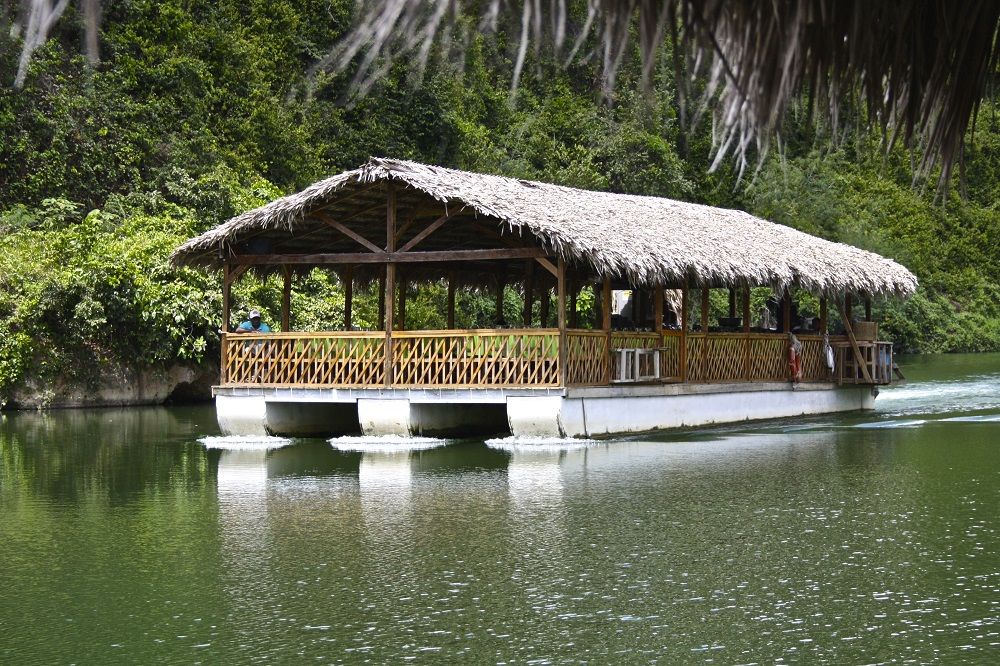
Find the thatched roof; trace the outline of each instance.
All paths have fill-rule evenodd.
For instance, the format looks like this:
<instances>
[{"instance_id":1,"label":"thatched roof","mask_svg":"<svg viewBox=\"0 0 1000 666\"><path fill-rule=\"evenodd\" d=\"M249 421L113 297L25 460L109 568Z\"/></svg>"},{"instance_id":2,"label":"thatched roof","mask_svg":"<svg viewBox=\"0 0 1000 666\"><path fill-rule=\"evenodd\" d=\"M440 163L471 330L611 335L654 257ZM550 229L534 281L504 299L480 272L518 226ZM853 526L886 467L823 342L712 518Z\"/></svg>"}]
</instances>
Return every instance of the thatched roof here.
<instances>
[{"instance_id":1,"label":"thatched roof","mask_svg":"<svg viewBox=\"0 0 1000 666\"><path fill-rule=\"evenodd\" d=\"M431 204L447 209L455 217L427 240L447 231L434 249L463 248L490 241L483 233L494 228L535 246L541 246L579 266L586 266L594 274L621 277L636 285L678 285L686 278L713 285L801 286L815 293L859 292L874 295L911 295L918 280L906 268L885 257L847 245L831 242L742 212L661 198L598 192L455 170L398 160L373 158L363 167L320 181L302 191L243 214L181 245L171 259L179 265L219 266L222 257L263 239L303 253L331 251L330 243L346 241L316 217L325 213L344 220L354 216L358 233L385 234L385 207L367 203L364 196L384 197L379 188L390 182L401 184L399 199L402 209L416 211Z\"/></svg>"},{"instance_id":2,"label":"thatched roof","mask_svg":"<svg viewBox=\"0 0 1000 666\"><path fill-rule=\"evenodd\" d=\"M446 57L482 33L503 32L515 53L512 82L515 89L529 50L547 52L556 62L568 63L594 59L600 63L605 91L612 91L616 75L636 35L643 61L642 76L647 83L667 42L672 42L681 125L685 124L686 101L693 107L700 101L689 91L686 74L705 74L707 98L717 94L718 155L736 154L742 161L750 148L765 150L785 111L807 93L818 115L825 117L836 131L840 112L862 99L869 122L900 136L923 152L921 171L926 176L937 159L942 166L941 177L946 182L971 120L978 108L999 53L1000 4L993 0L780 0L588 0L585 17L574 13L564 0L512 2L508 0L374 0L365 4L352 29L313 70L353 71L356 90L363 92L388 71L387 62L398 60L424 67L436 45ZM467 19L479 15L479 27Z\"/></svg>"}]
</instances>

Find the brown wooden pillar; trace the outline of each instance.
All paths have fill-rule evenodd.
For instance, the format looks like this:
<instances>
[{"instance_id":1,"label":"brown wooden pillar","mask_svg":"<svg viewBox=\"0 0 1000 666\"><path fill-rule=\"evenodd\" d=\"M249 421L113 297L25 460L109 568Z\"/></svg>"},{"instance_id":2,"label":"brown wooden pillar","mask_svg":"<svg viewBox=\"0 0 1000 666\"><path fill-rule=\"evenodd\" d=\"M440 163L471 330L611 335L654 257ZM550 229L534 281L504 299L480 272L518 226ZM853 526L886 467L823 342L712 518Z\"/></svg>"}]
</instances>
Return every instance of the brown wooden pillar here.
<instances>
[{"instance_id":1,"label":"brown wooden pillar","mask_svg":"<svg viewBox=\"0 0 1000 666\"><path fill-rule=\"evenodd\" d=\"M602 329L605 333L606 343L606 360L607 358L605 377L605 383L610 384L612 377L614 361L612 355L613 354L611 333L612 313L612 290L610 277L603 278L601 299Z\"/></svg>"},{"instance_id":2,"label":"brown wooden pillar","mask_svg":"<svg viewBox=\"0 0 1000 666\"><path fill-rule=\"evenodd\" d=\"M522 317L522 323L524 327L530 327L532 322L532 315L534 291L534 272L535 260L527 260L525 268L524 295Z\"/></svg>"},{"instance_id":3,"label":"brown wooden pillar","mask_svg":"<svg viewBox=\"0 0 1000 666\"><path fill-rule=\"evenodd\" d=\"M841 315L846 315L847 320L853 319L853 295L849 292L844 295L844 307ZM847 326L847 322L845 320L845 331Z\"/></svg>"},{"instance_id":4,"label":"brown wooden pillar","mask_svg":"<svg viewBox=\"0 0 1000 666\"><path fill-rule=\"evenodd\" d=\"M384 329L385 323L385 301L386 277L387 267L383 267L378 281L378 326L380 329Z\"/></svg>"},{"instance_id":5,"label":"brown wooden pillar","mask_svg":"<svg viewBox=\"0 0 1000 666\"><path fill-rule=\"evenodd\" d=\"M282 332L290 332L290 304L291 282L291 269L287 266L282 266L283 282L281 322L281 328Z\"/></svg>"},{"instance_id":6,"label":"brown wooden pillar","mask_svg":"<svg viewBox=\"0 0 1000 666\"><path fill-rule=\"evenodd\" d=\"M680 378L682 382L687 382L687 333L689 326L689 284L686 277L682 289L682 306L679 320L681 334L680 339L679 362Z\"/></svg>"},{"instance_id":7,"label":"brown wooden pillar","mask_svg":"<svg viewBox=\"0 0 1000 666\"><path fill-rule=\"evenodd\" d=\"M701 286L701 332L707 334L709 322L710 300L710 288L706 285ZM705 346L707 349L707 342Z\"/></svg>"},{"instance_id":8,"label":"brown wooden pillar","mask_svg":"<svg viewBox=\"0 0 1000 666\"><path fill-rule=\"evenodd\" d=\"M870 322L872 321L872 302L870 297L866 296L864 301L865 313L865 321Z\"/></svg>"},{"instance_id":9,"label":"brown wooden pillar","mask_svg":"<svg viewBox=\"0 0 1000 666\"><path fill-rule=\"evenodd\" d=\"M729 312L728 316L732 319L736 317L736 292L735 288L731 287L728 289L729 303Z\"/></svg>"},{"instance_id":10,"label":"brown wooden pillar","mask_svg":"<svg viewBox=\"0 0 1000 666\"><path fill-rule=\"evenodd\" d=\"M227 338L230 328L231 288L231 269L229 263L223 264L223 292L222 315L222 323L220 328L222 332L222 338L220 348L220 384L227 384Z\"/></svg>"},{"instance_id":11,"label":"brown wooden pillar","mask_svg":"<svg viewBox=\"0 0 1000 666\"><path fill-rule=\"evenodd\" d=\"M570 301L569 308L568 327L574 329L578 328L577 298L580 287L576 280L575 280L570 283Z\"/></svg>"},{"instance_id":12,"label":"brown wooden pillar","mask_svg":"<svg viewBox=\"0 0 1000 666\"><path fill-rule=\"evenodd\" d=\"M385 386L390 387L393 382L393 344L392 336L393 328L394 292L396 280L396 265L389 262L386 266L384 293L385 346L384 373ZM388 184L387 189L386 238L386 252L395 252L396 210L396 194L393 184Z\"/></svg>"},{"instance_id":13,"label":"brown wooden pillar","mask_svg":"<svg viewBox=\"0 0 1000 666\"><path fill-rule=\"evenodd\" d=\"M455 275L454 271L449 271L448 278L447 309L447 329L455 329L455 301L456 297L455 286Z\"/></svg>"},{"instance_id":14,"label":"brown wooden pillar","mask_svg":"<svg viewBox=\"0 0 1000 666\"><path fill-rule=\"evenodd\" d=\"M782 324L783 332L787 334L787 333L791 332L791 295L789 291L785 289L782 300Z\"/></svg>"},{"instance_id":15,"label":"brown wooden pillar","mask_svg":"<svg viewBox=\"0 0 1000 666\"><path fill-rule=\"evenodd\" d=\"M406 330L406 304L407 282L405 275L402 271L397 270L398 280L398 310L396 315L397 319L396 330Z\"/></svg>"},{"instance_id":16,"label":"brown wooden pillar","mask_svg":"<svg viewBox=\"0 0 1000 666\"><path fill-rule=\"evenodd\" d=\"M560 257L558 261L557 294L559 345L559 368L560 384L566 387L567 371L567 342L566 338L567 320L567 291L566 264L564 259Z\"/></svg>"},{"instance_id":17,"label":"brown wooden pillar","mask_svg":"<svg viewBox=\"0 0 1000 666\"><path fill-rule=\"evenodd\" d=\"M828 332L828 301L825 296L820 298L820 333L825 334Z\"/></svg>"},{"instance_id":18,"label":"brown wooden pillar","mask_svg":"<svg viewBox=\"0 0 1000 666\"><path fill-rule=\"evenodd\" d=\"M223 300L222 323L221 328L225 334L230 331L231 303L232 269L227 262L223 267Z\"/></svg>"},{"instance_id":19,"label":"brown wooden pillar","mask_svg":"<svg viewBox=\"0 0 1000 666\"><path fill-rule=\"evenodd\" d=\"M744 333L749 334L751 326L751 307L750 303L751 299L751 293L749 284L744 286L742 293L742 327Z\"/></svg>"},{"instance_id":20,"label":"brown wooden pillar","mask_svg":"<svg viewBox=\"0 0 1000 666\"><path fill-rule=\"evenodd\" d=\"M344 329L350 331L353 326L352 316L353 306L353 267L349 266L345 268L344 281Z\"/></svg>"},{"instance_id":21,"label":"brown wooden pillar","mask_svg":"<svg viewBox=\"0 0 1000 666\"><path fill-rule=\"evenodd\" d=\"M496 302L494 307L493 320L497 328L502 328L507 323L503 315L503 292L505 285L502 279L497 285Z\"/></svg>"},{"instance_id":22,"label":"brown wooden pillar","mask_svg":"<svg viewBox=\"0 0 1000 666\"><path fill-rule=\"evenodd\" d=\"M653 330L662 338L664 309L664 290L662 286L658 285L653 289ZM659 344L662 346L662 339Z\"/></svg>"},{"instance_id":23,"label":"brown wooden pillar","mask_svg":"<svg viewBox=\"0 0 1000 666\"><path fill-rule=\"evenodd\" d=\"M548 328L550 319L550 303L551 299L550 290L547 286L542 290L540 302L540 326L543 328Z\"/></svg>"}]
</instances>

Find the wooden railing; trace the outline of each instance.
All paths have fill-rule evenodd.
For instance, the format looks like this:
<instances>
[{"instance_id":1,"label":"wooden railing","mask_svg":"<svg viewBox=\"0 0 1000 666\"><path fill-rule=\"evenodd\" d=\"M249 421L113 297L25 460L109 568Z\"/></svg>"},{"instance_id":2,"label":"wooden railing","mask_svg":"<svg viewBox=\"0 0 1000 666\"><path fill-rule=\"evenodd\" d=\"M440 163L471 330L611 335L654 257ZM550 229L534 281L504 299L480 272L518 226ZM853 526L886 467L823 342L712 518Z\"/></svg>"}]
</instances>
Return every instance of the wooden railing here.
<instances>
[{"instance_id":1,"label":"wooden railing","mask_svg":"<svg viewBox=\"0 0 1000 666\"><path fill-rule=\"evenodd\" d=\"M621 369L622 359L639 364L638 377L664 382L738 382L789 381L788 340L783 334L749 333L688 333L683 340L679 331L647 332L609 332L597 330L570 330L566 332L564 378L560 364L560 340L556 329L484 329L436 331L398 331L393 333L391 363L387 365L385 332L334 332L225 335L222 342L222 384L229 385L328 387L540 387L608 385L624 376L636 377L635 368ZM863 373L845 337L830 338L836 353L836 374L828 372L821 336L802 335L802 381L839 381L843 383L864 383ZM873 383L890 383L892 370L892 348L890 343L861 343L863 359ZM625 356L615 350L647 350ZM687 351L682 365L682 344Z\"/></svg>"},{"instance_id":2,"label":"wooden railing","mask_svg":"<svg viewBox=\"0 0 1000 666\"><path fill-rule=\"evenodd\" d=\"M392 385L403 387L492 387L515 386L546 387L559 386L559 340L558 331L540 329L502 329L496 330L428 331L402 331L393 333L393 370Z\"/></svg>"}]
</instances>

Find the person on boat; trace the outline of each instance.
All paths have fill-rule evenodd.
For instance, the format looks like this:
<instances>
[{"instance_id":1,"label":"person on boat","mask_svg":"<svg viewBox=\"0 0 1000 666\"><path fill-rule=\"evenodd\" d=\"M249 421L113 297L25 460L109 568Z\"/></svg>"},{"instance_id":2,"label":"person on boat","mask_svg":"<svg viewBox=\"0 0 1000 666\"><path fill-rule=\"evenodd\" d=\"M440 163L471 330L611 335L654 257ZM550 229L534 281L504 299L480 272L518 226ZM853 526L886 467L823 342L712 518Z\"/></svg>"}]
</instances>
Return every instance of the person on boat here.
<instances>
[{"instance_id":1,"label":"person on boat","mask_svg":"<svg viewBox=\"0 0 1000 666\"><path fill-rule=\"evenodd\" d=\"M789 344L788 351L789 368L792 382L797 384L802 378L802 370L801 357L803 349L803 345L793 333L789 332L788 337Z\"/></svg>"},{"instance_id":2,"label":"person on boat","mask_svg":"<svg viewBox=\"0 0 1000 666\"><path fill-rule=\"evenodd\" d=\"M239 325L234 332L238 334L255 333L268 333L272 332L269 326L261 321L261 313L257 310L253 309L248 312L248 319Z\"/></svg>"}]
</instances>

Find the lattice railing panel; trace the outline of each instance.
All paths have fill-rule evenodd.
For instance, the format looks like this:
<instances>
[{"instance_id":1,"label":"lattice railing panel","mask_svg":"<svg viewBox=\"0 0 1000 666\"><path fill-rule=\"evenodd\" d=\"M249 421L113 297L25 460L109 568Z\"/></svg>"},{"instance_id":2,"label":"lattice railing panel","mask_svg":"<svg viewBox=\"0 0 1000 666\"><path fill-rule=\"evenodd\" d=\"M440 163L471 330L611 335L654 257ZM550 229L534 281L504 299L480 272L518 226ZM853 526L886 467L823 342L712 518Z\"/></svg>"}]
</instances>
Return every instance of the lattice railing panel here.
<instances>
[{"instance_id":1,"label":"lattice railing panel","mask_svg":"<svg viewBox=\"0 0 1000 666\"><path fill-rule=\"evenodd\" d=\"M557 386L559 382L558 355L558 334L554 332L512 330L508 331L402 332L393 335L393 385L405 387L485 387L520 386L524 387Z\"/></svg>"},{"instance_id":2,"label":"lattice railing panel","mask_svg":"<svg viewBox=\"0 0 1000 666\"><path fill-rule=\"evenodd\" d=\"M609 382L609 370L610 357L607 345L607 335L603 331L591 332L569 331L567 335L566 359L567 365L566 381L568 385L603 385Z\"/></svg>"},{"instance_id":3,"label":"lattice railing panel","mask_svg":"<svg viewBox=\"0 0 1000 666\"><path fill-rule=\"evenodd\" d=\"M227 384L251 384L280 386L359 387L384 383L384 335L379 333L345 333L320 336L309 334L227 335L224 341L226 365L225 380Z\"/></svg>"}]
</instances>

